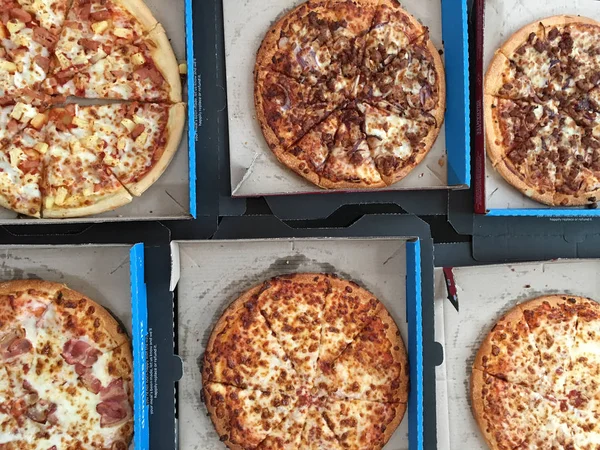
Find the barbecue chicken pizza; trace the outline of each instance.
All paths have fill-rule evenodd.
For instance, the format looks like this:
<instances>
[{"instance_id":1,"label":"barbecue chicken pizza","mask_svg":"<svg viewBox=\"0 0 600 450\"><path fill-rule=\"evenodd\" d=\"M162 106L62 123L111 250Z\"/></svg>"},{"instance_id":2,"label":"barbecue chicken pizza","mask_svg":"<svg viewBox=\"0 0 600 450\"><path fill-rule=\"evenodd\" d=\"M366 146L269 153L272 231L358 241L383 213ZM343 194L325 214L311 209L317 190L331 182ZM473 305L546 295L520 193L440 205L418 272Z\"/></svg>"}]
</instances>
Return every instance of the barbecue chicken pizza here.
<instances>
[{"instance_id":1,"label":"barbecue chicken pizza","mask_svg":"<svg viewBox=\"0 0 600 450\"><path fill-rule=\"evenodd\" d=\"M102 307L90 299L60 284L34 280L23 280L0 283L0 448L4 450L127 450L133 434L133 406L132 357L129 338L116 320Z\"/></svg>"},{"instance_id":2,"label":"barbecue chicken pizza","mask_svg":"<svg viewBox=\"0 0 600 450\"><path fill-rule=\"evenodd\" d=\"M471 388L473 412L485 439L491 449L596 449L600 440L600 344L600 304L588 299L567 295L549 295L518 305L499 320L480 347L473 366Z\"/></svg>"},{"instance_id":3,"label":"barbecue chicken pizza","mask_svg":"<svg viewBox=\"0 0 600 450\"><path fill-rule=\"evenodd\" d=\"M51 218L78 217L109 211L127 203L150 187L165 170L178 148L185 120L185 109L181 101L181 84L178 64L164 30L141 0L1 0L0 9L0 205L23 215ZM110 100L106 106L82 106L66 102L67 97Z\"/></svg>"},{"instance_id":4,"label":"barbecue chicken pizza","mask_svg":"<svg viewBox=\"0 0 600 450\"><path fill-rule=\"evenodd\" d=\"M278 21L267 33L259 50L255 67L255 99L256 111L265 139L279 161L314 184L329 189L381 188L395 183L402 179L422 161L436 140L443 122L445 109L445 75L440 55L429 38L428 29L402 8L397 0L310 0L294 9Z\"/></svg>"},{"instance_id":5,"label":"barbecue chicken pizza","mask_svg":"<svg viewBox=\"0 0 600 450\"><path fill-rule=\"evenodd\" d=\"M572 206L595 205L600 198L600 22L577 16L556 16L539 21L525 27L516 33L496 52L485 78L484 108L487 154L496 170L512 185L530 198L551 206Z\"/></svg>"},{"instance_id":6,"label":"barbecue chicken pizza","mask_svg":"<svg viewBox=\"0 0 600 450\"><path fill-rule=\"evenodd\" d=\"M409 391L407 354L397 326L385 307L370 293L354 283L325 274L297 274L277 277L251 289L232 303L215 325L205 353L202 377L204 401L220 439L231 449L381 449L391 437L405 414Z\"/></svg>"}]
</instances>

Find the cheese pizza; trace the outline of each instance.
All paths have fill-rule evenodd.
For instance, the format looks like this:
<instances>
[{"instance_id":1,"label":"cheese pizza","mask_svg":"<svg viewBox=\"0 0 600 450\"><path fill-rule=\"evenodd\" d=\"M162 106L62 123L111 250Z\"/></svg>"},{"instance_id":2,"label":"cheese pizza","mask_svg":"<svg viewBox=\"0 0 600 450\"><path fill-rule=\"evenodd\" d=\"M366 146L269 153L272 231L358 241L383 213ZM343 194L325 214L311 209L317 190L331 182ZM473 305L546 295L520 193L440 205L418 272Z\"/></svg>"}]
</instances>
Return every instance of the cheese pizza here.
<instances>
[{"instance_id":1,"label":"cheese pizza","mask_svg":"<svg viewBox=\"0 0 600 450\"><path fill-rule=\"evenodd\" d=\"M441 57L429 38L428 29L403 9L397 0L309 0L288 13L268 31L258 52L255 68L255 107L264 137L278 160L312 183L326 189L371 189L389 186L406 177L425 157L435 142L442 126L445 110L445 76Z\"/></svg>"},{"instance_id":2,"label":"cheese pizza","mask_svg":"<svg viewBox=\"0 0 600 450\"><path fill-rule=\"evenodd\" d=\"M494 167L508 182L530 198L551 206L574 206L595 205L600 197L600 22L577 16L557 16L541 20L525 27L513 35L496 53L491 63L485 79L484 108L487 154Z\"/></svg>"},{"instance_id":3,"label":"cheese pizza","mask_svg":"<svg viewBox=\"0 0 600 450\"><path fill-rule=\"evenodd\" d=\"M481 345L474 362L471 383L471 391L473 412L485 439L491 449L595 449L600 441L600 386L596 381L600 375L600 304L585 298L566 295L549 295L518 305L499 320Z\"/></svg>"},{"instance_id":4,"label":"cheese pizza","mask_svg":"<svg viewBox=\"0 0 600 450\"><path fill-rule=\"evenodd\" d=\"M141 0L2 0L0 8L0 205L31 217L59 218L78 217L109 211L128 203L148 189L166 169L179 146L185 121L179 67L164 29ZM86 106L65 102L69 98L113 100L109 104Z\"/></svg>"},{"instance_id":5,"label":"cheese pizza","mask_svg":"<svg viewBox=\"0 0 600 450\"><path fill-rule=\"evenodd\" d=\"M381 449L391 437L405 414L409 388L407 354L397 326L385 307L369 292L352 282L323 274L296 274L277 277L249 290L230 305L214 327L205 353L202 374L203 398L220 439L231 449L291 450L296 449Z\"/></svg>"},{"instance_id":6,"label":"cheese pizza","mask_svg":"<svg viewBox=\"0 0 600 450\"><path fill-rule=\"evenodd\" d=\"M0 403L0 448L8 450L39 450L80 449L127 450L133 434L133 402L132 357L129 339L120 325L104 308L85 296L59 284L36 280L24 280L0 283Z\"/></svg>"}]
</instances>

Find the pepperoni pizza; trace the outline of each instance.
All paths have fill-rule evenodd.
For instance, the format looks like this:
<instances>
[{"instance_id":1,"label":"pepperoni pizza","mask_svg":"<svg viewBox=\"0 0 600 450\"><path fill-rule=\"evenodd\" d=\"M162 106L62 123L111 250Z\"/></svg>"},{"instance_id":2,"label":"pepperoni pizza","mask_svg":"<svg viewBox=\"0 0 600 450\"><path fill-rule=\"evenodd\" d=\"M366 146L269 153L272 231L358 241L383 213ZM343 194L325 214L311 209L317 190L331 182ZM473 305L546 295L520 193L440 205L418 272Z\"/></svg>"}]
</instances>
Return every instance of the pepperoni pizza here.
<instances>
[{"instance_id":1,"label":"pepperoni pizza","mask_svg":"<svg viewBox=\"0 0 600 450\"><path fill-rule=\"evenodd\" d=\"M409 388L407 354L398 328L384 306L369 292L354 283L325 274L298 274L277 277L249 290L231 304L216 324L206 349L202 374L204 400L220 439L231 449L354 449L358 450L381 449L390 438L405 414Z\"/></svg>"},{"instance_id":2,"label":"pepperoni pizza","mask_svg":"<svg viewBox=\"0 0 600 450\"><path fill-rule=\"evenodd\" d=\"M473 412L485 439L491 449L596 449L600 438L600 386L597 381L600 375L600 304L588 299L565 295L551 295L538 298L519 305L499 320L480 347L473 366L471 386Z\"/></svg>"},{"instance_id":3,"label":"pepperoni pizza","mask_svg":"<svg viewBox=\"0 0 600 450\"><path fill-rule=\"evenodd\" d=\"M580 16L557 16L541 20L525 27L513 35L495 54L485 79L484 105L488 156L496 169L508 182L530 198L551 206L572 206L595 205L600 198L600 23Z\"/></svg>"},{"instance_id":4,"label":"pepperoni pizza","mask_svg":"<svg viewBox=\"0 0 600 450\"><path fill-rule=\"evenodd\" d=\"M124 330L106 310L90 299L60 284L34 280L25 280L0 283L0 448L7 450L57 450L76 449L127 450L133 433L132 357L129 340Z\"/></svg>"},{"instance_id":5,"label":"pepperoni pizza","mask_svg":"<svg viewBox=\"0 0 600 450\"><path fill-rule=\"evenodd\" d=\"M259 50L255 67L255 102L257 114L265 139L278 160L306 179L323 188L335 189L382 188L398 182L421 162L434 144L442 126L445 109L445 75L440 55L429 38L428 29L402 8L397 0L309 0L288 13L268 31Z\"/></svg>"},{"instance_id":6,"label":"pepperoni pizza","mask_svg":"<svg viewBox=\"0 0 600 450\"><path fill-rule=\"evenodd\" d=\"M24 215L50 218L77 217L109 211L127 203L150 187L165 170L175 153L182 135L185 116L178 65L164 29L141 0L0 0L0 205ZM100 107L64 104L68 96L89 99L111 99L111 104Z\"/></svg>"}]
</instances>

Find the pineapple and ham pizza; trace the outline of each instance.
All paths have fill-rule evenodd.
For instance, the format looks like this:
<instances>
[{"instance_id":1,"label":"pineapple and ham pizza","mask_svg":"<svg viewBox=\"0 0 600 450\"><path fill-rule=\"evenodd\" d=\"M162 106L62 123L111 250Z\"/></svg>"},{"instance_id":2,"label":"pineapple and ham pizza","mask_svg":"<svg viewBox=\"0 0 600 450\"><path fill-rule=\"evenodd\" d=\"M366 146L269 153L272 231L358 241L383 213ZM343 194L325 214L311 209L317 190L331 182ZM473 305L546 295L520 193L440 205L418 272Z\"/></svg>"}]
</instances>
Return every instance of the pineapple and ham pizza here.
<instances>
[{"instance_id":1,"label":"pineapple and ham pizza","mask_svg":"<svg viewBox=\"0 0 600 450\"><path fill-rule=\"evenodd\" d=\"M404 417L408 396L408 359L398 327L383 305L369 292L355 283L327 274L307 273L280 275L250 289L231 304L215 325L204 354L202 374L202 397L221 442L233 449L281 450L328 449L381 449L388 441Z\"/></svg>"},{"instance_id":2,"label":"pineapple and ham pizza","mask_svg":"<svg viewBox=\"0 0 600 450\"><path fill-rule=\"evenodd\" d=\"M3 374L0 381L0 448L30 450L90 448L123 450L128 448L133 432L133 366L129 339L119 323L101 306L89 298L62 285L39 280L20 280L0 284L0 370Z\"/></svg>"}]
</instances>

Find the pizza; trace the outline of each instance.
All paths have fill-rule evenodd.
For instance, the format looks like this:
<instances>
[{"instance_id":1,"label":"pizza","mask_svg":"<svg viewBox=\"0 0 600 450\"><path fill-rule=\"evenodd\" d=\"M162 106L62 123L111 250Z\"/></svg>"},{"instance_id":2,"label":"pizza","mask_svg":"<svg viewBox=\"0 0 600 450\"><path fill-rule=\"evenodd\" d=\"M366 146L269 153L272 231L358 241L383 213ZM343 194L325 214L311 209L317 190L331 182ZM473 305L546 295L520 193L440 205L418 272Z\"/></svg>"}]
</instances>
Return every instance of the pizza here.
<instances>
[{"instance_id":1,"label":"pizza","mask_svg":"<svg viewBox=\"0 0 600 450\"><path fill-rule=\"evenodd\" d=\"M258 52L254 72L254 95L257 117L267 143L279 161L310 182L327 189L372 189L390 186L407 176L426 156L440 133L445 111L445 76L440 54L430 40L428 30L402 8L397 0L310 0L291 11L273 25L266 35Z\"/></svg>"},{"instance_id":2,"label":"pizza","mask_svg":"<svg viewBox=\"0 0 600 450\"><path fill-rule=\"evenodd\" d=\"M132 357L129 338L116 320L101 306L87 297L60 284L37 280L21 280L0 283L0 403L0 448L8 450L37 450L96 449L127 450L133 433L133 404Z\"/></svg>"},{"instance_id":3,"label":"pizza","mask_svg":"<svg viewBox=\"0 0 600 450\"><path fill-rule=\"evenodd\" d=\"M385 307L369 292L352 282L324 274L294 274L276 277L248 290L230 305L214 327L204 355L202 373L203 399L221 441L232 449L280 450L285 449L381 449L389 440L405 414L409 391L407 354L397 326Z\"/></svg>"},{"instance_id":4,"label":"pizza","mask_svg":"<svg viewBox=\"0 0 600 450\"><path fill-rule=\"evenodd\" d=\"M496 52L485 77L484 114L488 157L499 174L508 182L528 197L550 206L576 206L595 205L600 197L600 22L577 16L554 16L531 24L518 31Z\"/></svg>"},{"instance_id":5,"label":"pizza","mask_svg":"<svg viewBox=\"0 0 600 450\"><path fill-rule=\"evenodd\" d=\"M165 171L179 146L185 121L185 107L182 101L180 69L164 29L141 0L1 0L0 8L0 206L31 217L57 218L80 217L109 211L131 202L133 197L142 195ZM77 98L105 100L102 105L92 105Z\"/></svg>"},{"instance_id":6,"label":"pizza","mask_svg":"<svg viewBox=\"0 0 600 450\"><path fill-rule=\"evenodd\" d=\"M479 348L473 367L471 382L471 392L473 412L485 439L491 449L595 449L600 439L600 384L596 381L600 375L600 304L585 298L566 295L549 295L519 304L498 321Z\"/></svg>"}]
</instances>

